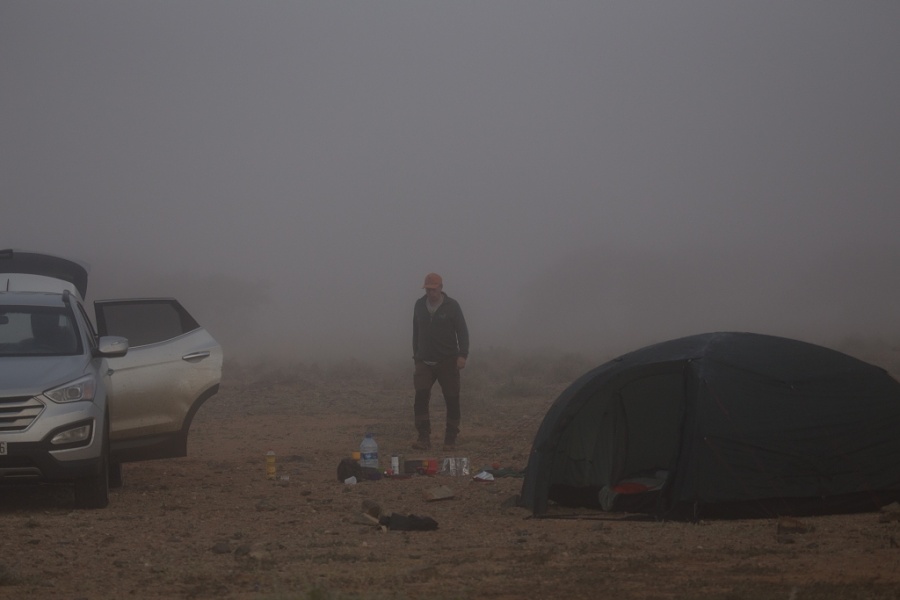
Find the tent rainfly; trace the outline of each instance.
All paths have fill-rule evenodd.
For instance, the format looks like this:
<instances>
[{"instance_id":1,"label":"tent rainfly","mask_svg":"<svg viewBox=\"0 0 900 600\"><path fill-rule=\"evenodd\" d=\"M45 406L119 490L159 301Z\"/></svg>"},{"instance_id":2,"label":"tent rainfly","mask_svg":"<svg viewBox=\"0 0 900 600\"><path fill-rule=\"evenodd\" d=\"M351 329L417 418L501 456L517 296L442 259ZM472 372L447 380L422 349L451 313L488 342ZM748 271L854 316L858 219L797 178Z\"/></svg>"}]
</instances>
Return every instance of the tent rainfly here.
<instances>
[{"instance_id":1,"label":"tent rainfly","mask_svg":"<svg viewBox=\"0 0 900 600\"><path fill-rule=\"evenodd\" d=\"M552 404L535 436L519 501L536 516L547 515L549 505L592 507L606 511L648 513L664 518L732 517L819 514L873 510L900 497L900 384L882 369L837 351L800 341L751 333L717 332L676 339L636 350L595 368L574 381Z\"/></svg>"}]
</instances>

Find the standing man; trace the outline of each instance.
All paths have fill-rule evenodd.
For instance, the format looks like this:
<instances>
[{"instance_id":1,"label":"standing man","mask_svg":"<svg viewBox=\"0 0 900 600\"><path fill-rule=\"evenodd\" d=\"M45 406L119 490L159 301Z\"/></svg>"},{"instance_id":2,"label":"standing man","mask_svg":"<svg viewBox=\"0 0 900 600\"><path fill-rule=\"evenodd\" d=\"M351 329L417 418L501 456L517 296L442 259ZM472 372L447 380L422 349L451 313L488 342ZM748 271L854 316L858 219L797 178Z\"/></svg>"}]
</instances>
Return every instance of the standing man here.
<instances>
[{"instance_id":1,"label":"standing man","mask_svg":"<svg viewBox=\"0 0 900 600\"><path fill-rule=\"evenodd\" d=\"M435 381L439 382L446 406L446 425L443 450L454 451L461 418L460 405L460 372L465 366L469 348L469 338L467 326L459 303L443 293L442 277L435 273L428 273L424 283L425 295L417 300L414 307L413 334L414 382L415 392L414 415L418 438L412 448L426 450L431 448L430 436L431 430L429 410L431 390Z\"/></svg>"}]
</instances>

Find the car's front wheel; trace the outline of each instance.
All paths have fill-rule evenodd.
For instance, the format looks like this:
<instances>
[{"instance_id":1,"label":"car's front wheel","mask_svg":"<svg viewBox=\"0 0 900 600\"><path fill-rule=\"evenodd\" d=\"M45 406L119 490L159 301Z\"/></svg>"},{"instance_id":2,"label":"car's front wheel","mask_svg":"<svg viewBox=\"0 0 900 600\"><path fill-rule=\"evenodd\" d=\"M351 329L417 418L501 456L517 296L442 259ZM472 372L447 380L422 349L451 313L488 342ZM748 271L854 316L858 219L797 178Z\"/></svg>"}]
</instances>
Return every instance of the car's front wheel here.
<instances>
[{"instance_id":1,"label":"car's front wheel","mask_svg":"<svg viewBox=\"0 0 900 600\"><path fill-rule=\"evenodd\" d=\"M110 488L115 489L123 487L124 480L123 475L123 468L122 463L114 461L110 461L108 470L109 474L109 484Z\"/></svg>"},{"instance_id":2,"label":"car's front wheel","mask_svg":"<svg viewBox=\"0 0 900 600\"><path fill-rule=\"evenodd\" d=\"M92 475L76 480L74 488L76 506L85 509L96 509L108 507L109 498L109 468L108 417L104 421L101 459L96 470Z\"/></svg>"}]
</instances>

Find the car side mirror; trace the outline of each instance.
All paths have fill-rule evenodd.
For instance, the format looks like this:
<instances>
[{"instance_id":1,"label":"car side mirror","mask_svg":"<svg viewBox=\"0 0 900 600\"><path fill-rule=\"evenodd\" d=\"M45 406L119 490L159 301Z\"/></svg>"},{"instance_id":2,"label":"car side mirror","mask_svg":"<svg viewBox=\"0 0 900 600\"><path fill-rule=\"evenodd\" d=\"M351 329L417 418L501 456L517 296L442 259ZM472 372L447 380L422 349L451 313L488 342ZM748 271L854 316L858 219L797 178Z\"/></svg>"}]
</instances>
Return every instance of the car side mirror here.
<instances>
[{"instance_id":1,"label":"car side mirror","mask_svg":"<svg viewBox=\"0 0 900 600\"><path fill-rule=\"evenodd\" d=\"M99 356L111 358L126 356L128 348L128 340L120 336L103 336L99 338L97 349L93 352L95 356Z\"/></svg>"}]
</instances>

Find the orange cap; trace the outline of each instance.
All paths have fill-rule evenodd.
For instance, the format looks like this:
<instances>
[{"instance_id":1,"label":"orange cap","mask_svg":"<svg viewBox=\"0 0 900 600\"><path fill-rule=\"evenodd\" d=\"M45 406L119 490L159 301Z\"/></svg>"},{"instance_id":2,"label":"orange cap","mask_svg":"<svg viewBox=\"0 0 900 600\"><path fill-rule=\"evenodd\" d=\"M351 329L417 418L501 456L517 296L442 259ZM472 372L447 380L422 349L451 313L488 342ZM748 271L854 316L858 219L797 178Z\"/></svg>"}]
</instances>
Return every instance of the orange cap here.
<instances>
[{"instance_id":1,"label":"orange cap","mask_svg":"<svg viewBox=\"0 0 900 600\"><path fill-rule=\"evenodd\" d=\"M442 280L441 276L435 273L430 273L425 277L425 281L423 287L425 289L437 289L442 287Z\"/></svg>"}]
</instances>

